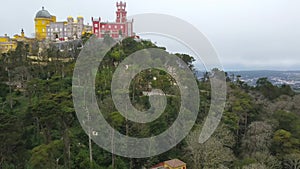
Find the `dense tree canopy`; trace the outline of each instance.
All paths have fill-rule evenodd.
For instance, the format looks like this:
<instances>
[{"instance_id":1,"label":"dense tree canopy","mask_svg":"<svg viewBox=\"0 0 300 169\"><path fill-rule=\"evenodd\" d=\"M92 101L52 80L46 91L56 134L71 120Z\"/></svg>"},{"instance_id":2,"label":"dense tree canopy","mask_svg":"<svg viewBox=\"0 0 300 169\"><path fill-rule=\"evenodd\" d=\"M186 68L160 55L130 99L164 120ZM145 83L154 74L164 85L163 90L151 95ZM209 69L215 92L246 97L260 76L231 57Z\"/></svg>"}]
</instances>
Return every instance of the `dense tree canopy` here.
<instances>
[{"instance_id":1,"label":"dense tree canopy","mask_svg":"<svg viewBox=\"0 0 300 169\"><path fill-rule=\"evenodd\" d=\"M132 159L116 156L100 148L90 139L89 135L98 133L85 133L78 122L73 105L72 94L72 75L76 59L82 46L67 50L59 49L55 46L50 46L39 53L42 59L27 59L29 54L37 54L36 49L29 49L29 45L19 42L16 51L1 55L0 61L0 168L9 169L19 168L34 169L44 168L107 169L148 168L160 162L174 158L178 158L186 162L188 167L193 169L214 168L262 169L299 168L300 164L300 133L299 96L294 93L288 85L275 86L266 78L262 78L257 81L256 87L251 87L241 81L232 81L227 76L227 101L222 120L217 130L211 138L203 144L198 144L198 137L210 107L210 72L206 72L204 76L198 83L200 94L200 101L199 114L195 126L188 137L172 149L155 157L143 159ZM116 44L106 55L97 72L95 90L98 104L104 116L110 125L125 135L137 137L150 137L161 133L170 127L177 118L180 107L180 91L173 77L165 72L157 69L145 70L136 75L131 82L129 93L130 99L137 110L146 110L150 108L149 97L143 92L150 92L152 88L158 88L167 94L167 105L165 110L159 118L150 123L142 124L133 122L123 117L114 106L110 91L112 76L118 65L129 55L142 49L150 48L165 49L157 46L150 41L138 40L128 38ZM194 71L194 57L184 54L175 54L180 58ZM85 44L92 35L84 34L81 45ZM223 73L215 68L213 73ZM106 36L105 41L113 40Z\"/></svg>"}]
</instances>

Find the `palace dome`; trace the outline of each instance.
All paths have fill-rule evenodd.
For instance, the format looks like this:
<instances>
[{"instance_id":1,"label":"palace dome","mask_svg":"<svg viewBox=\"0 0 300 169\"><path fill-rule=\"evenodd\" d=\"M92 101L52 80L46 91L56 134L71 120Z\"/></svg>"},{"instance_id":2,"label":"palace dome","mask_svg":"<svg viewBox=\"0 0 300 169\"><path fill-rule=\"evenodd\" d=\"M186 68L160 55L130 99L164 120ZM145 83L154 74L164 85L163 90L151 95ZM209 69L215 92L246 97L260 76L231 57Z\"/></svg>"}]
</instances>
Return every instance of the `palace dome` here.
<instances>
[{"instance_id":1,"label":"palace dome","mask_svg":"<svg viewBox=\"0 0 300 169\"><path fill-rule=\"evenodd\" d=\"M52 17L50 13L46 10L45 11L44 7L42 7L42 10L38 11L35 18L51 18Z\"/></svg>"}]
</instances>

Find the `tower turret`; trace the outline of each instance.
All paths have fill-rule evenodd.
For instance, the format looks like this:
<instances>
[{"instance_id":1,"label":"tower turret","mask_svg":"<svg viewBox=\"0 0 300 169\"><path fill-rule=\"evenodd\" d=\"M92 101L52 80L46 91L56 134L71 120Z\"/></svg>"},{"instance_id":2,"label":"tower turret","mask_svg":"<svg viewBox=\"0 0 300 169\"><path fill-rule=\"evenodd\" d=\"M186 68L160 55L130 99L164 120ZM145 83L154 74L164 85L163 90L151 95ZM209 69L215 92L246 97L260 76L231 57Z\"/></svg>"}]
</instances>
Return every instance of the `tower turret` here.
<instances>
[{"instance_id":1,"label":"tower turret","mask_svg":"<svg viewBox=\"0 0 300 169\"><path fill-rule=\"evenodd\" d=\"M127 21L127 15L126 6L126 2L119 1L121 2L117 2L116 5L117 9L116 14L116 22L119 23L123 23Z\"/></svg>"},{"instance_id":2,"label":"tower turret","mask_svg":"<svg viewBox=\"0 0 300 169\"><path fill-rule=\"evenodd\" d=\"M47 25L49 25L51 23L56 22L56 17L52 15L43 7L41 8L43 9L37 12L34 20L35 22L35 36L37 39L38 40L42 40L46 39L47 35Z\"/></svg>"},{"instance_id":3,"label":"tower turret","mask_svg":"<svg viewBox=\"0 0 300 169\"><path fill-rule=\"evenodd\" d=\"M72 23L74 22L74 18L72 16L68 16L67 21L67 22L71 24Z\"/></svg>"},{"instance_id":4,"label":"tower turret","mask_svg":"<svg viewBox=\"0 0 300 169\"><path fill-rule=\"evenodd\" d=\"M94 34L98 37L100 37L101 33L101 18L100 17L98 18L93 18L92 16L93 31Z\"/></svg>"},{"instance_id":5,"label":"tower turret","mask_svg":"<svg viewBox=\"0 0 300 169\"><path fill-rule=\"evenodd\" d=\"M24 38L25 36L24 29L22 27L21 33L21 37Z\"/></svg>"},{"instance_id":6,"label":"tower turret","mask_svg":"<svg viewBox=\"0 0 300 169\"><path fill-rule=\"evenodd\" d=\"M84 30L84 18L82 16L78 16L77 19L77 29L78 33L77 33L79 38L81 38L82 34Z\"/></svg>"}]
</instances>

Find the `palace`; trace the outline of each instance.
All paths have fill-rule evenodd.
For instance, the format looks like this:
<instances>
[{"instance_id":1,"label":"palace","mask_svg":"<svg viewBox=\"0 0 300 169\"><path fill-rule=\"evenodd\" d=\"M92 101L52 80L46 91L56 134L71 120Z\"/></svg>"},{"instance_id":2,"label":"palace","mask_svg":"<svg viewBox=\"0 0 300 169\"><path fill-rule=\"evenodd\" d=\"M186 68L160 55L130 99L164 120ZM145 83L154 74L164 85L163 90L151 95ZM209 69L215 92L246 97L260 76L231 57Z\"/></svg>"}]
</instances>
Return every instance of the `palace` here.
<instances>
[{"instance_id":1,"label":"palace","mask_svg":"<svg viewBox=\"0 0 300 169\"><path fill-rule=\"evenodd\" d=\"M99 38L104 38L105 35L109 35L111 37L115 39L134 36L133 29L133 20L127 20L126 2L122 2L122 1L116 3L117 10L116 13L116 21L114 22L101 22L101 18L93 18L92 16L93 29L93 33Z\"/></svg>"},{"instance_id":2,"label":"palace","mask_svg":"<svg viewBox=\"0 0 300 169\"><path fill-rule=\"evenodd\" d=\"M23 28L20 35L16 34L15 34L13 38L10 38L6 33L4 36L0 36L0 53L8 53L10 51L14 51L16 49L18 41L19 42L23 42L29 44L31 44L34 39L26 37Z\"/></svg>"},{"instance_id":3,"label":"palace","mask_svg":"<svg viewBox=\"0 0 300 169\"><path fill-rule=\"evenodd\" d=\"M35 18L35 36L37 40L44 40L46 39L52 41L56 40L57 41L64 41L78 39L86 32L90 32L90 34L92 30L92 26L86 25L84 25L84 19L82 16L78 16L76 20L69 16L66 21L57 22L56 20L56 16L51 15L49 12L42 7L42 10L38 11Z\"/></svg>"},{"instance_id":4,"label":"palace","mask_svg":"<svg viewBox=\"0 0 300 169\"><path fill-rule=\"evenodd\" d=\"M70 39L74 40L76 39L80 39L83 33L87 32L91 33L92 27L93 26L85 25L84 24L84 19L82 16L78 16L76 21L75 19L74 21L73 17L69 16L67 19L67 21L50 23L47 27L46 29L47 31L47 39L52 40L56 40L65 41Z\"/></svg>"},{"instance_id":5,"label":"palace","mask_svg":"<svg viewBox=\"0 0 300 169\"><path fill-rule=\"evenodd\" d=\"M0 53L6 53L10 51L15 50L16 46L17 46L16 42L14 42L9 36L8 37L6 33L4 36L0 36Z\"/></svg>"},{"instance_id":6,"label":"palace","mask_svg":"<svg viewBox=\"0 0 300 169\"><path fill-rule=\"evenodd\" d=\"M57 21L55 16L50 14L44 7L39 11L36 14L34 19L35 23L35 39L25 37L23 28L20 35L16 35L12 38L5 34L4 36L0 36L0 53L6 53L10 51L14 51L17 46L17 42L21 41L27 44L32 45L35 40L41 41L56 42L62 43L71 40L76 40L81 38L84 33L90 33L95 35L99 38L104 38L105 36L109 36L115 39L118 39L126 37L131 37L135 36L133 29L133 20L130 20L127 18L126 3L121 1L116 3L117 10L116 13L116 18L114 22L103 22L100 17L98 18L92 18L92 25L84 25L84 18L81 16L79 16L75 19L70 16L64 21Z\"/></svg>"},{"instance_id":7,"label":"palace","mask_svg":"<svg viewBox=\"0 0 300 169\"><path fill-rule=\"evenodd\" d=\"M98 18L92 18L92 25L84 25L84 18L81 16L77 16L76 20L72 17L69 16L66 21L56 22L56 16L50 14L44 7L36 13L35 19L35 38L40 41L44 40L57 41L66 41L71 40L80 39L84 33L91 33L95 34L99 38L104 38L105 35L109 35L111 37L115 39L126 37L134 36L133 29L133 20L127 20L126 2L116 2L117 11L116 12L116 18L115 22L102 22L100 17Z\"/></svg>"},{"instance_id":8,"label":"palace","mask_svg":"<svg viewBox=\"0 0 300 169\"><path fill-rule=\"evenodd\" d=\"M48 11L43 8L45 7L42 7L42 10L38 11L36 15L34 21L35 19L35 36L37 40L42 40L46 39L47 35L47 28L46 30L48 24L56 22L56 16L51 15Z\"/></svg>"}]
</instances>

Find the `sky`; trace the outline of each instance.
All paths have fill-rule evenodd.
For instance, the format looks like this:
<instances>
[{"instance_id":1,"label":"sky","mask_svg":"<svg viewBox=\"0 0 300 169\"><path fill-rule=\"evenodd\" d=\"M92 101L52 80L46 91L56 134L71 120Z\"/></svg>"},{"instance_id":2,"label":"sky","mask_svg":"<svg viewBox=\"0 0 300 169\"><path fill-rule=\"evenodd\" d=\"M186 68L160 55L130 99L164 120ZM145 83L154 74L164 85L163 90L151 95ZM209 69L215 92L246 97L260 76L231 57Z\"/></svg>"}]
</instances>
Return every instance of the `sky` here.
<instances>
[{"instance_id":1,"label":"sky","mask_svg":"<svg viewBox=\"0 0 300 169\"><path fill-rule=\"evenodd\" d=\"M300 70L300 12L299 8L300 4L300 0L183 0L126 0L128 15L148 13L160 13L175 16L184 20L192 24L206 36L214 46L219 56L219 58L225 70ZM1 0L2 3L0 13L0 35L8 34L10 36L19 33L23 27L27 36L32 36L34 32L34 19L36 12L44 6L51 14L56 16L58 21L63 21L69 16L75 17L79 15L85 17L85 23L91 23L91 17L101 17L103 21L115 21L116 0L29 0L25 1L13 0ZM168 51L175 52L190 53L174 43L168 41L156 42L163 46L167 46ZM154 37L153 39L160 41Z\"/></svg>"}]
</instances>

